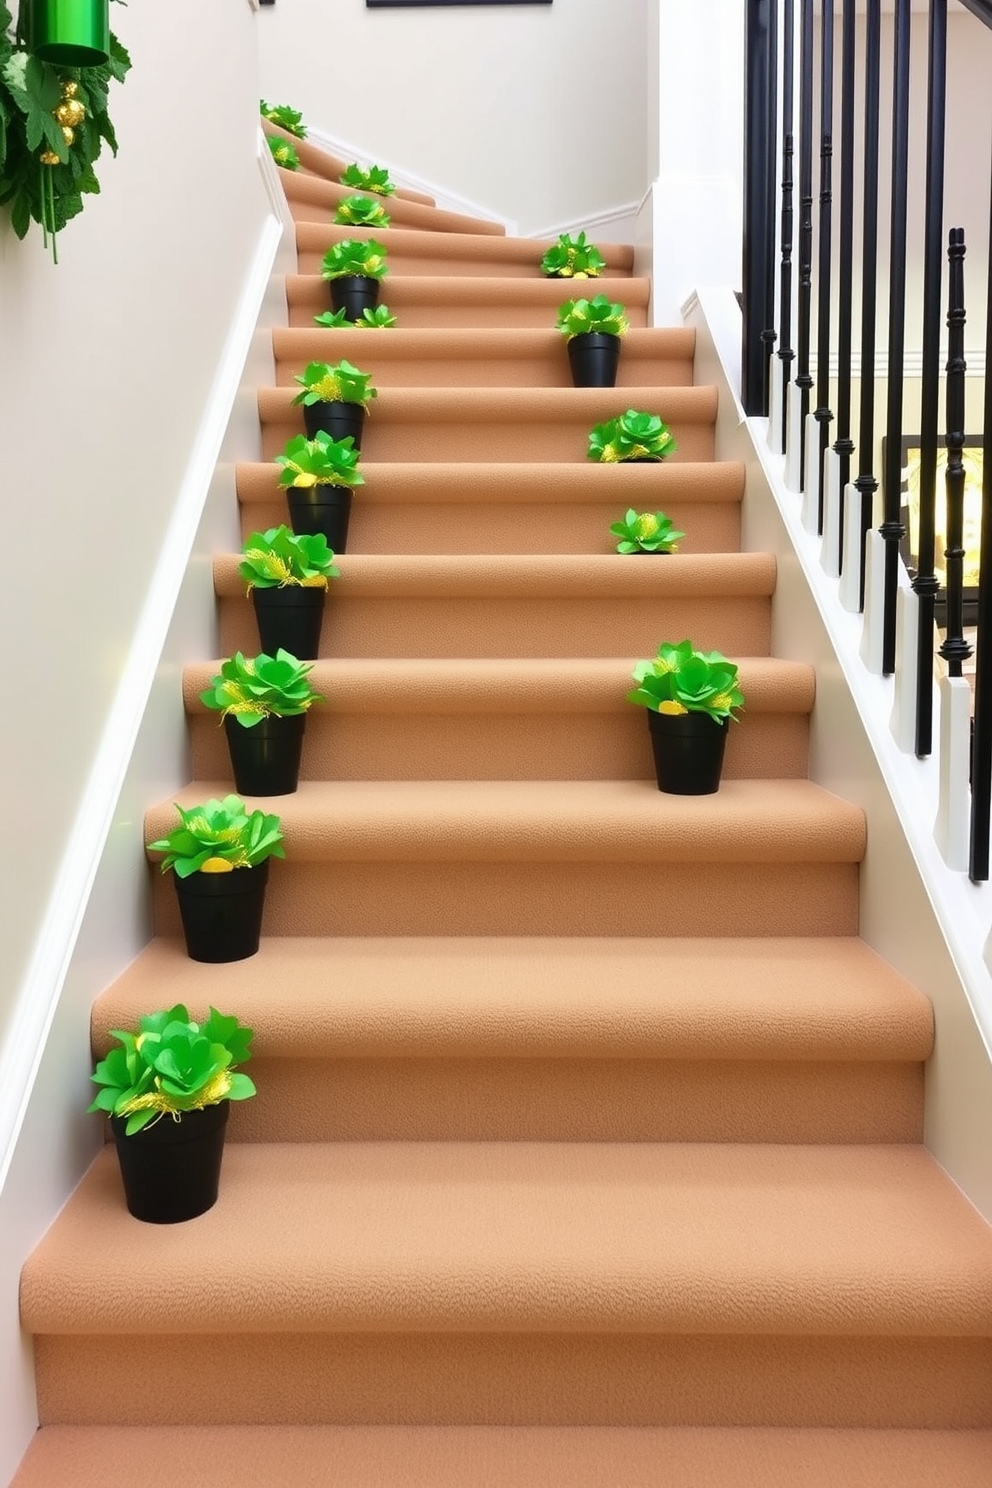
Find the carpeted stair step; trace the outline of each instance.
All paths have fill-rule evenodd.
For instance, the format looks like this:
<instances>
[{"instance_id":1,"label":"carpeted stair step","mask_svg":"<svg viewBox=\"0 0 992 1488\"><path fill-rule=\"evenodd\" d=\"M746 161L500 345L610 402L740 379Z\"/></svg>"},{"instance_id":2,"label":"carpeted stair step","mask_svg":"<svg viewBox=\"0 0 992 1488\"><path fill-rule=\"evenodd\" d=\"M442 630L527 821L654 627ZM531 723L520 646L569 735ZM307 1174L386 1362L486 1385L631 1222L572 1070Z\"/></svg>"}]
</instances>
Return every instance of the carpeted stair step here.
<instances>
[{"instance_id":1,"label":"carpeted stair step","mask_svg":"<svg viewBox=\"0 0 992 1488\"><path fill-rule=\"evenodd\" d=\"M389 274L501 277L542 278L539 267L541 259L557 239L519 238L469 231L434 231L398 226L357 234L355 228L326 221L296 220L299 274L319 274L324 255L332 243L357 236L372 236L387 248ZM629 277L634 267L634 251L631 245L596 243L607 264L599 280L587 281L562 281L562 301L586 292L597 293L596 284L614 298L623 299L624 286L604 286L601 281ZM388 302L389 275L384 279L383 298Z\"/></svg>"},{"instance_id":2,"label":"carpeted stair step","mask_svg":"<svg viewBox=\"0 0 992 1488\"><path fill-rule=\"evenodd\" d=\"M559 305L574 297L597 294L596 281L564 281L539 275L531 262L533 278L509 277L495 273L488 277L412 274L393 268L383 282L380 298L397 318L397 329L467 327L479 329L515 327L546 328L556 324ZM314 317L331 308L328 284L316 274L286 276L290 326L310 328ZM645 278L627 278L621 286L609 281L604 292L624 304L631 327L647 326L651 283Z\"/></svg>"},{"instance_id":3,"label":"carpeted stair step","mask_svg":"<svg viewBox=\"0 0 992 1488\"><path fill-rule=\"evenodd\" d=\"M373 386L413 388L573 388L566 343L552 320L546 329L485 329L463 328L405 330L398 327L372 336L367 328L276 328L273 333L277 383L298 392L292 378L311 361L335 362L343 357L373 374ZM630 331L623 339L617 387L691 388L695 334L692 329L656 329L644 327ZM657 392L645 410L656 412Z\"/></svg>"},{"instance_id":4,"label":"carpeted stair step","mask_svg":"<svg viewBox=\"0 0 992 1488\"><path fill-rule=\"evenodd\" d=\"M582 464L394 463L374 462L363 464L364 485L353 494L348 540L351 554L614 554L617 541L608 528L631 508L641 511L663 510L685 537L679 541L680 554L738 551L745 467L735 462L604 465L588 461ZM289 521L285 491L278 486L278 468L270 463L239 463L236 474L243 537Z\"/></svg>"},{"instance_id":5,"label":"carpeted stair step","mask_svg":"<svg viewBox=\"0 0 992 1488\"><path fill-rule=\"evenodd\" d=\"M645 711L624 701L632 684L630 659L368 660L364 658L316 662L310 679L326 700L308 712L301 778L334 780L653 779L651 754ZM806 778L808 754L808 721L814 693L813 668L760 656L741 659L741 683L746 699L746 710L729 731L724 778ZM220 660L187 666L183 682L195 779L218 779L230 774L228 748L219 715L198 700L220 668Z\"/></svg>"},{"instance_id":6,"label":"carpeted stair step","mask_svg":"<svg viewBox=\"0 0 992 1488\"><path fill-rule=\"evenodd\" d=\"M731 655L764 656L769 650L770 602L777 575L773 554L681 554L650 558L631 555L416 555L399 557L345 553L338 560L340 578L330 580L320 654L329 657L628 657L635 659L654 655L660 642L691 636L697 646ZM235 553L214 559L214 580L219 601L221 655L257 651L257 626Z\"/></svg>"},{"instance_id":7,"label":"carpeted stair step","mask_svg":"<svg viewBox=\"0 0 992 1488\"><path fill-rule=\"evenodd\" d=\"M135 1462L140 1462L142 1488L174 1488L176 1462L209 1464L210 1488L292 1488L319 1479L320 1488L545 1488L552 1483L574 1488L729 1488L837 1488L986 1488L992 1474L992 1430L937 1431L769 1428L451 1427L52 1427L40 1430L11 1488L133 1488Z\"/></svg>"},{"instance_id":8,"label":"carpeted stair step","mask_svg":"<svg viewBox=\"0 0 992 1488\"><path fill-rule=\"evenodd\" d=\"M228 1144L220 1202L192 1224L163 1228L138 1224L124 1211L115 1154L105 1147L25 1266L20 1290L23 1323L34 1335L41 1424L307 1424L700 1425L861 1426L991 1427L992 1232L946 1175L917 1145L401 1143Z\"/></svg>"},{"instance_id":9,"label":"carpeted stair step","mask_svg":"<svg viewBox=\"0 0 992 1488\"><path fill-rule=\"evenodd\" d=\"M269 935L417 935L637 935L664 927L683 935L849 935L857 927L857 866L865 850L863 812L806 781L730 780L712 797L663 796L652 781L303 782L294 795L265 798L266 808L282 816L287 860L272 864L263 929ZM146 841L155 840L176 823L173 799L187 807L230 791L230 778L193 782L146 814ZM155 875L155 933L177 936L179 926L173 886L162 874Z\"/></svg>"},{"instance_id":10,"label":"carpeted stair step","mask_svg":"<svg viewBox=\"0 0 992 1488\"><path fill-rule=\"evenodd\" d=\"M263 117L261 124L263 131L267 136L288 142L296 149L303 171L339 185L342 174L354 161L320 147L309 139L302 140ZM400 199L431 207L437 205L431 195L398 185L393 196L381 198L386 206L390 200ZM351 188L353 194L374 195L374 193L361 191ZM356 163L366 166L377 162L363 160Z\"/></svg>"},{"instance_id":11,"label":"carpeted stair step","mask_svg":"<svg viewBox=\"0 0 992 1488\"><path fill-rule=\"evenodd\" d=\"M830 1143L919 1141L923 1111L922 1063L933 1047L930 1003L858 940L615 940L264 938L257 957L204 972L174 939L154 940L97 1002L93 1016L94 1054L107 1053L110 1029L134 1027L142 1013L180 1001L205 1016L208 1003L234 1009L255 1032L251 1069L259 1094L231 1108L229 1141L660 1141Z\"/></svg>"},{"instance_id":12,"label":"carpeted stair step","mask_svg":"<svg viewBox=\"0 0 992 1488\"><path fill-rule=\"evenodd\" d=\"M672 463L713 460L717 395L714 387L663 387L622 384L615 388L532 387L514 388L462 387L386 387L378 394L363 432L362 461L429 461L586 462L590 427L633 407L657 413L668 423L679 446ZM293 405L294 392L288 387L260 388L257 402L262 425L262 457L269 461L282 451L288 439L304 430L301 410Z\"/></svg>"},{"instance_id":13,"label":"carpeted stair step","mask_svg":"<svg viewBox=\"0 0 992 1488\"><path fill-rule=\"evenodd\" d=\"M278 172L292 216L298 221L311 221L325 212L332 222L341 201L354 196L365 196L380 202L394 224L399 228L440 233L454 233L501 237L506 235L502 223L429 206L401 197L381 198L308 173L280 168ZM348 236L364 238L370 236L378 238L381 228L349 226Z\"/></svg>"}]
</instances>

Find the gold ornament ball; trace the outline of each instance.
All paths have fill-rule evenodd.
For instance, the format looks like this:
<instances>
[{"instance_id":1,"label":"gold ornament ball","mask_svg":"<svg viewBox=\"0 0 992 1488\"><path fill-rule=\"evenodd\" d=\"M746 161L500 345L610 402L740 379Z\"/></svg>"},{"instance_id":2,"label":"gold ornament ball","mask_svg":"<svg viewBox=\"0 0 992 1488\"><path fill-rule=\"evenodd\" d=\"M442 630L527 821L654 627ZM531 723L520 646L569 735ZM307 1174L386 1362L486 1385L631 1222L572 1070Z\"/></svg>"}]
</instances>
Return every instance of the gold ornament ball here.
<instances>
[{"instance_id":1,"label":"gold ornament ball","mask_svg":"<svg viewBox=\"0 0 992 1488\"><path fill-rule=\"evenodd\" d=\"M71 146L75 140L75 132L71 127L63 126L61 131L64 140L67 146Z\"/></svg>"},{"instance_id":2,"label":"gold ornament ball","mask_svg":"<svg viewBox=\"0 0 992 1488\"><path fill-rule=\"evenodd\" d=\"M39 158L41 163L48 166L53 166L60 163L58 155L50 150L46 150L41 153Z\"/></svg>"},{"instance_id":3,"label":"gold ornament ball","mask_svg":"<svg viewBox=\"0 0 992 1488\"><path fill-rule=\"evenodd\" d=\"M71 128L80 125L85 117L85 107L77 100L71 99L60 104L54 111L54 117L61 126Z\"/></svg>"},{"instance_id":4,"label":"gold ornament ball","mask_svg":"<svg viewBox=\"0 0 992 1488\"><path fill-rule=\"evenodd\" d=\"M69 80L62 83L62 95L64 99L70 100L75 98L78 88L78 83L73 80Z\"/></svg>"}]
</instances>

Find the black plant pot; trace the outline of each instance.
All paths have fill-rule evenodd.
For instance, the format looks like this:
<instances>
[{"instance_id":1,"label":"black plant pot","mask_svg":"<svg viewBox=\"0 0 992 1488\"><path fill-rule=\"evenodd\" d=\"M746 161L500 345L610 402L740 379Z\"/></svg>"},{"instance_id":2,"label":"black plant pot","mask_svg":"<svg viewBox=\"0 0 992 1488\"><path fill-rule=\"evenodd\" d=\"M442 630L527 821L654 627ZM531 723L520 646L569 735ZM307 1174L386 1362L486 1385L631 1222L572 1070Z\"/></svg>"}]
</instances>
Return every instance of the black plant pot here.
<instances>
[{"instance_id":1,"label":"black plant pot","mask_svg":"<svg viewBox=\"0 0 992 1488\"><path fill-rule=\"evenodd\" d=\"M356 450L360 449L366 411L363 405L351 402L331 401L302 406L307 437L312 440L319 431L323 431L336 441L351 435Z\"/></svg>"},{"instance_id":2,"label":"black plant pot","mask_svg":"<svg viewBox=\"0 0 992 1488\"><path fill-rule=\"evenodd\" d=\"M678 715L668 715L649 709L647 715L658 787L661 792L683 795L702 795L715 793L719 787L727 735L727 721L717 721L705 712L690 712Z\"/></svg>"},{"instance_id":3,"label":"black plant pot","mask_svg":"<svg viewBox=\"0 0 992 1488\"><path fill-rule=\"evenodd\" d=\"M220 873L197 872L185 878L173 874L189 959L216 964L248 959L258 951L269 864L267 860L251 868L239 868Z\"/></svg>"},{"instance_id":4,"label":"black plant pot","mask_svg":"<svg viewBox=\"0 0 992 1488\"><path fill-rule=\"evenodd\" d=\"M361 319L365 309L374 310L378 304L380 289L380 281L376 278L364 275L342 275L329 281L331 302L335 312L344 309L349 320L356 321Z\"/></svg>"},{"instance_id":5,"label":"black plant pot","mask_svg":"<svg viewBox=\"0 0 992 1488\"><path fill-rule=\"evenodd\" d=\"M175 1122L168 1113L131 1137L125 1135L126 1117L111 1117L128 1212L141 1221L156 1224L171 1224L189 1220L208 1211L217 1200L225 1134L230 1102L226 1100L201 1110L186 1112Z\"/></svg>"},{"instance_id":6,"label":"black plant pot","mask_svg":"<svg viewBox=\"0 0 992 1488\"><path fill-rule=\"evenodd\" d=\"M601 332L587 332L574 335L567 343L567 347L574 387L615 387L622 339L618 336Z\"/></svg>"},{"instance_id":7,"label":"black plant pot","mask_svg":"<svg viewBox=\"0 0 992 1488\"><path fill-rule=\"evenodd\" d=\"M287 487L287 500L292 528L295 534L322 534L326 537L328 545L336 555L346 551L347 538L352 500L352 488L326 485L305 488Z\"/></svg>"},{"instance_id":8,"label":"black plant pot","mask_svg":"<svg viewBox=\"0 0 992 1488\"><path fill-rule=\"evenodd\" d=\"M253 587L251 593L256 616L261 650L273 657L280 646L301 660L312 660L318 658L326 594L326 588L289 585L269 588Z\"/></svg>"},{"instance_id":9,"label":"black plant pot","mask_svg":"<svg viewBox=\"0 0 992 1488\"><path fill-rule=\"evenodd\" d=\"M272 714L246 729L233 715L226 715L224 722L236 789L240 795L265 796L292 794L297 790L306 717L305 712L297 715L283 716Z\"/></svg>"}]
</instances>

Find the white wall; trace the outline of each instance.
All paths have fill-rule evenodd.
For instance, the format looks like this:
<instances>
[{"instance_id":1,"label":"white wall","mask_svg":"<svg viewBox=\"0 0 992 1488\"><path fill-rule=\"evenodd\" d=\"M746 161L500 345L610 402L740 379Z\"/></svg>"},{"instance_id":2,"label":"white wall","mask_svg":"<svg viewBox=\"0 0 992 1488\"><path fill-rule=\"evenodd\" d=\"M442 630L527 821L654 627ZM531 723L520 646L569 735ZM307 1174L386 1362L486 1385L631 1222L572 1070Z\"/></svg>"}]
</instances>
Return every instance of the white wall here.
<instances>
[{"instance_id":1,"label":"white wall","mask_svg":"<svg viewBox=\"0 0 992 1488\"><path fill-rule=\"evenodd\" d=\"M649 0L554 0L551 5L490 5L366 10L364 0L279 0L259 13L262 90L268 102L292 104L315 127L363 146L369 159L413 172L517 222L524 236L551 224L577 221L616 206L640 200L648 184L647 62L646 35Z\"/></svg>"},{"instance_id":2,"label":"white wall","mask_svg":"<svg viewBox=\"0 0 992 1488\"><path fill-rule=\"evenodd\" d=\"M113 19L136 64L112 106L122 153L100 164L103 191L64 232L56 269L33 232L23 244L0 228L0 433L7 512L22 525L2 592L4 633L23 648L36 684L29 708L11 701L5 724L0 806L16 859L6 870L5 974L0 1020L0 1482L7 1482L35 1424L30 1348L18 1331L17 1284L21 1261L64 1200L99 1139L98 1124L81 1116L89 1097L88 1014L92 999L140 947L148 934L143 808L188 778L180 687L181 661L214 648L210 552L233 541L236 524L232 461L257 457L259 435L253 388L273 374L255 323L286 314L278 283L265 299L282 236L273 166L258 131L257 20L249 0L174 0L172 5L122 8ZM204 109L177 106L177 99L205 99Z\"/></svg>"}]
</instances>

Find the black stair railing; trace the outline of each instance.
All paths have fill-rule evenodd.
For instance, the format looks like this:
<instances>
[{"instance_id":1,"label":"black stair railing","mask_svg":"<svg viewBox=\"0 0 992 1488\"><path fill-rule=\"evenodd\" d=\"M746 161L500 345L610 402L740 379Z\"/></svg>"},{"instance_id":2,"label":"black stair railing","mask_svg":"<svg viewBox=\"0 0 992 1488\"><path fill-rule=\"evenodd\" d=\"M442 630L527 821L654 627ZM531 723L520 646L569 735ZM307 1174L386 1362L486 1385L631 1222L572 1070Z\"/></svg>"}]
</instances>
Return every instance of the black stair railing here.
<instances>
[{"instance_id":1,"label":"black stair railing","mask_svg":"<svg viewBox=\"0 0 992 1488\"><path fill-rule=\"evenodd\" d=\"M815 19L812 0L772 0L773 15L760 0L747 0L748 24L760 25L760 100L749 93L748 108L763 108L763 131L779 98L778 145L771 149L763 132L761 158L778 176L770 186L747 173L747 190L760 189L766 241L778 203L778 298L763 289L765 311L770 298L776 323L755 323L749 331L769 355L775 334L783 394L780 424L787 471L798 463L800 487L812 480L818 463L805 455L806 426L815 371L815 425L819 433L819 490L805 494L804 513L839 543L824 559L828 572L842 574L841 601L864 608L866 550L879 555L882 597L871 595L871 663L887 674L904 667L912 704L911 728L899 736L922 760L933 750L933 661L937 648L955 677L971 653L964 627L965 465L963 235L951 234L949 275L946 437L939 434L942 366L944 213L949 15L947 0L929 0L929 24L912 25L913 0L893 0L891 83L882 84L884 38L881 0L840 0L840 44L835 46L834 4L826 0ZM989 877L992 753L992 471L984 469L978 585L970 875L977 882ZM923 220L908 215L911 51L925 44L927 73L926 140L912 136L926 174ZM921 389L917 407L906 377L908 261L922 263ZM912 655L898 656L897 612L909 560L916 625ZM948 440L945 596L941 594L936 538L941 527L937 486L940 445ZM992 110L985 94L974 99L974 149L987 149ZM957 27L992 26L992 0L960 0L970 16L956 19ZM879 161L891 160L888 231L882 244L879 222ZM749 414L768 413L766 376L744 390L744 407ZM908 435L920 447L918 492L903 487ZM827 469L839 482L842 506L823 521ZM992 449L992 381L986 377L983 444ZM876 391L877 345L887 347L884 396ZM992 347L992 265L985 353ZM947 610L947 632L939 647L934 625ZM992 224L978 251L992 260ZM831 407L830 370L836 360L836 407ZM827 464L828 427L834 421L835 441ZM834 216L833 154L839 162ZM888 276L888 292L883 300L875 287ZM772 84L768 86L768 48L773 51ZM815 347L811 345L815 269ZM974 556L970 555L968 583L974 583ZM845 493L853 486L854 502L845 508ZM860 276L860 325L855 324Z\"/></svg>"}]
</instances>

